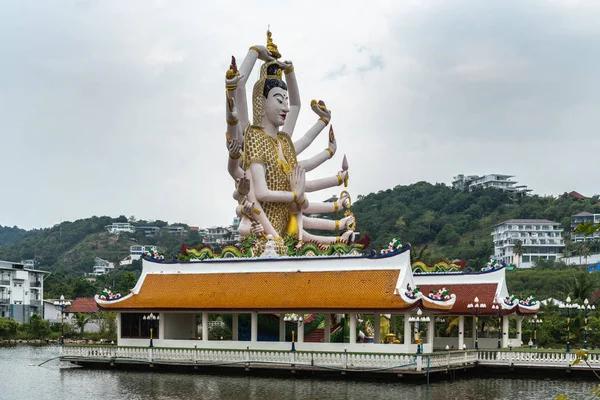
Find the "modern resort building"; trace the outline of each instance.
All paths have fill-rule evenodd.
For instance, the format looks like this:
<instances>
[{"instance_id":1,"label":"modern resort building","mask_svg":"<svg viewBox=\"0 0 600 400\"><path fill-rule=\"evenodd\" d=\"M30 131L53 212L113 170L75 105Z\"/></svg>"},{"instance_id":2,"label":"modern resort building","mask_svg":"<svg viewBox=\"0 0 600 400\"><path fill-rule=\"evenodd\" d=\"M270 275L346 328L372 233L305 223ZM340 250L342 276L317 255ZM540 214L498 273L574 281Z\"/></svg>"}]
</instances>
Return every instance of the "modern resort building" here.
<instances>
[{"instance_id":1,"label":"modern resort building","mask_svg":"<svg viewBox=\"0 0 600 400\"><path fill-rule=\"evenodd\" d=\"M459 174L453 178L452 186L456 189L463 190L473 190L479 188L494 188L507 191L515 194L524 195L532 191L524 185L517 185L517 182L510 179L515 177L513 175L493 174L481 175L483 176L475 175L467 175Z\"/></svg>"},{"instance_id":2,"label":"modern resort building","mask_svg":"<svg viewBox=\"0 0 600 400\"><path fill-rule=\"evenodd\" d=\"M600 224L600 214L595 214L588 212L583 212L576 214L571 217L571 238L573 242L580 242L587 241L596 240L600 239L600 231L596 231L593 235L586 236L580 233L576 233L572 232L581 224L586 223Z\"/></svg>"},{"instance_id":3,"label":"modern resort building","mask_svg":"<svg viewBox=\"0 0 600 400\"><path fill-rule=\"evenodd\" d=\"M542 259L555 260L562 257L562 253L565 246L563 236L563 230L560 224L556 222L543 219L511 219L495 225L491 234L493 238L494 248L494 258L507 264L514 264L521 268L527 268L532 267L537 259ZM523 253L521 257L517 256L514 251L516 241L520 241L523 247Z\"/></svg>"},{"instance_id":4,"label":"modern resort building","mask_svg":"<svg viewBox=\"0 0 600 400\"><path fill-rule=\"evenodd\" d=\"M17 263L6 261L0 261L0 317L13 318L15 321L23 323L28 322L30 317L34 314L43 315L43 309L42 305L43 295L43 280L50 272L33 269L22 263Z\"/></svg>"}]
</instances>

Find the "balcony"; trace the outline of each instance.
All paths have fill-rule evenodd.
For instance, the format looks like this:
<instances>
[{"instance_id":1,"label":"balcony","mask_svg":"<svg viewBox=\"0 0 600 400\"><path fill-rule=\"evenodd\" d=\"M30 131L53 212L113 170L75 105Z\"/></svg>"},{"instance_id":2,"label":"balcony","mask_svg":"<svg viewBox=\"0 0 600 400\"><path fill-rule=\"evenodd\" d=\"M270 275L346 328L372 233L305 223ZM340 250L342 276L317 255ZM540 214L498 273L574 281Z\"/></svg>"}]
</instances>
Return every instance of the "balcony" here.
<instances>
[{"instance_id":1,"label":"balcony","mask_svg":"<svg viewBox=\"0 0 600 400\"><path fill-rule=\"evenodd\" d=\"M10 280L0 280L0 286L10 286Z\"/></svg>"},{"instance_id":2,"label":"balcony","mask_svg":"<svg viewBox=\"0 0 600 400\"><path fill-rule=\"evenodd\" d=\"M41 287L42 285L42 281L40 280L34 280L36 281L31 281L30 283L30 287Z\"/></svg>"},{"instance_id":3,"label":"balcony","mask_svg":"<svg viewBox=\"0 0 600 400\"><path fill-rule=\"evenodd\" d=\"M41 307L42 303L41 300L30 300L30 306L33 307Z\"/></svg>"},{"instance_id":4,"label":"balcony","mask_svg":"<svg viewBox=\"0 0 600 400\"><path fill-rule=\"evenodd\" d=\"M10 304L10 297L4 296L0 296L0 305L5 304Z\"/></svg>"}]
</instances>

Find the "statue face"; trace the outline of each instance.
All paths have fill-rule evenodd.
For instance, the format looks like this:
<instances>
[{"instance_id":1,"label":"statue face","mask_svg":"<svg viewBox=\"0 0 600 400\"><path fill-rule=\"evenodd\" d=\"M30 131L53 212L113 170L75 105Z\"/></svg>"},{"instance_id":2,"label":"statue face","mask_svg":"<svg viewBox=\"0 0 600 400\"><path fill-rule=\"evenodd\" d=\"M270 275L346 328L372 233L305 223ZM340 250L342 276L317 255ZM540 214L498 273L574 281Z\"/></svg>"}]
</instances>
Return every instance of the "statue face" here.
<instances>
[{"instance_id":1,"label":"statue face","mask_svg":"<svg viewBox=\"0 0 600 400\"><path fill-rule=\"evenodd\" d=\"M287 91L279 87L275 87L269 91L269 92L265 102L265 117L271 124L277 127L283 126L289 110Z\"/></svg>"}]
</instances>

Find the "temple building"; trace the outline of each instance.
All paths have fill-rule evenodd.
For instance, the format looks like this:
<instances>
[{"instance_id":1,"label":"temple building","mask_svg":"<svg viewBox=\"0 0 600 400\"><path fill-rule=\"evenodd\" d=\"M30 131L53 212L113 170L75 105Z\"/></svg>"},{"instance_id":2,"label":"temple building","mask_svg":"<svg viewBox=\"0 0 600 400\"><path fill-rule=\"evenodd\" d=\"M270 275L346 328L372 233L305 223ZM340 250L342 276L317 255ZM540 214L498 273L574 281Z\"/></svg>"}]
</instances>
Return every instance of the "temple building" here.
<instances>
[{"instance_id":1,"label":"temple building","mask_svg":"<svg viewBox=\"0 0 600 400\"><path fill-rule=\"evenodd\" d=\"M523 315L536 314L539 305L510 298L504 276L504 267L475 273L451 272L412 274L409 247L382 254L330 257L283 257L271 259L207 259L196 262L169 262L144 258L142 274L137 284L127 296L112 299L96 297L99 308L118 313L118 345L123 346L147 346L152 336L153 346L175 348L207 348L289 350L292 345L299 350L340 351L391 353L428 353L448 345L456 349L468 348L506 346L513 339L515 347L521 344L520 329ZM221 314L228 320L233 334L232 340L209 340L208 314ZM456 336L436 337L436 320L456 317L458 330ZM484 327L477 323L479 317L492 317L497 323L498 337L477 339ZM318 340L304 341L305 333L310 334L311 321L321 321L323 335ZM509 338L509 320L513 316L516 322L517 336ZM368 315L373 322L370 331L359 325ZM345 329L347 334L334 342L333 336L340 329ZM197 314L201 315L201 331L198 331Z\"/></svg>"}]
</instances>

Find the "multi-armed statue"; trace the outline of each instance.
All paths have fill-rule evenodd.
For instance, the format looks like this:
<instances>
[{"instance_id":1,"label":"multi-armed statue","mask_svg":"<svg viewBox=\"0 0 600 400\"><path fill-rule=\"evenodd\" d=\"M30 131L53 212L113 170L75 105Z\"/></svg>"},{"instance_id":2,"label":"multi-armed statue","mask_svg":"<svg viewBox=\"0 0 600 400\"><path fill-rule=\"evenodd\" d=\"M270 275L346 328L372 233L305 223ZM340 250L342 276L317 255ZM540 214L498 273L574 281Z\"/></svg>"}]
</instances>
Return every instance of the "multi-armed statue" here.
<instances>
[{"instance_id":1,"label":"multi-armed statue","mask_svg":"<svg viewBox=\"0 0 600 400\"><path fill-rule=\"evenodd\" d=\"M281 244L286 236L294 237L299 243L312 242L321 245L330 245L336 243L349 243L353 240L355 221L353 214L347 209L344 218L337 220L312 217L308 215L336 212L350 207L350 197L347 191L342 192L337 202L311 202L306 194L348 183L348 166L345 156L342 165L342 170L334 176L313 180L306 180L305 173L313 170L334 156L337 146L333 128L329 129L328 147L310 158L298 161L298 155L308 148L331 119L331 112L323 101L312 100L311 108L318 118L315 124L299 139L292 141L301 103L293 64L289 61L278 61L281 56L271 37L271 33L267 31L267 46L252 46L238 71L234 56L226 76L226 102L227 146L229 153L228 170L236 183L236 189L233 196L238 202L237 212L241 219L239 230L243 237L254 233L258 238L259 248L263 249L268 237ZM246 83L257 60L264 61L260 70L260 76L253 89L252 96L252 121L249 120L246 90ZM346 231L334 236L321 236L309 233L304 229ZM278 246L279 252L283 252L284 246Z\"/></svg>"}]
</instances>

